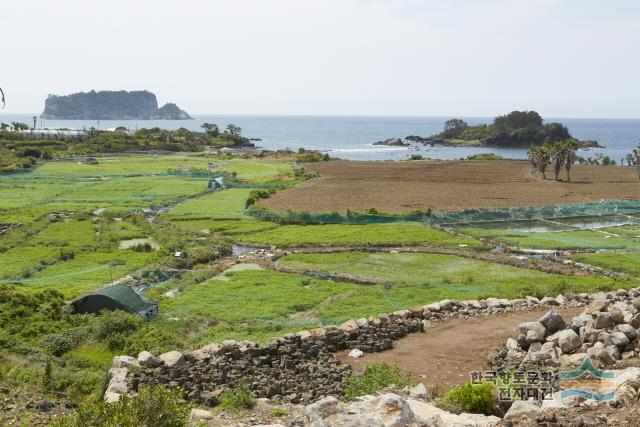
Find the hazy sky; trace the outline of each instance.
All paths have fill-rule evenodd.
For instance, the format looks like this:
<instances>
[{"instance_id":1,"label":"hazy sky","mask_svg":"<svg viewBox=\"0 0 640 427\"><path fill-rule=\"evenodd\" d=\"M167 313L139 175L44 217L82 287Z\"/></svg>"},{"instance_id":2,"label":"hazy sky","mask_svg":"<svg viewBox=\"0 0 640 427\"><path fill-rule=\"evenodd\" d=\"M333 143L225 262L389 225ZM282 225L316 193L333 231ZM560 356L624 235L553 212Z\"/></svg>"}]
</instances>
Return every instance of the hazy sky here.
<instances>
[{"instance_id":1,"label":"hazy sky","mask_svg":"<svg viewBox=\"0 0 640 427\"><path fill-rule=\"evenodd\" d=\"M640 1L632 0L112 0L4 0L0 18L0 86L7 92L7 113L42 112L47 93L63 94L94 89L147 89L156 93L160 103L172 101L192 113L241 114L286 114L491 116L517 109L534 109L546 116L579 117L640 117Z\"/></svg>"}]
</instances>

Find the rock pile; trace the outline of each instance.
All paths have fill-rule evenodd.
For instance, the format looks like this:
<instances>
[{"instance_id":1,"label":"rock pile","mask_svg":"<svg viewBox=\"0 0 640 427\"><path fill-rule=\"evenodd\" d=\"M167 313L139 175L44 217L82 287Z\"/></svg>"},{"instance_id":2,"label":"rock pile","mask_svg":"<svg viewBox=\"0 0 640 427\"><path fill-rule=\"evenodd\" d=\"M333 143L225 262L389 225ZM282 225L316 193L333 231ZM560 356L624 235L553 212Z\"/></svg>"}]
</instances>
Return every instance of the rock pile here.
<instances>
[{"instance_id":1,"label":"rock pile","mask_svg":"<svg viewBox=\"0 0 640 427\"><path fill-rule=\"evenodd\" d=\"M226 387L235 387L241 380L245 382L256 396L295 403L306 403L327 395L340 395L345 386L350 369L349 365L343 365L314 340L304 340L298 335L290 335L271 342L263 347L249 342L224 341L221 345L212 344L190 353L169 352L158 357L160 364L148 363L140 354L139 363L142 369L130 376L129 380L130 390L136 392L141 385L163 384L171 388L180 388L183 398L214 407L219 396Z\"/></svg>"},{"instance_id":2,"label":"rock pile","mask_svg":"<svg viewBox=\"0 0 640 427\"><path fill-rule=\"evenodd\" d=\"M591 302L583 312L567 323L555 309L551 310L537 321L520 324L517 338L510 338L491 363L495 366L504 367L543 365L551 368L580 366L585 358L589 357L597 368L605 368L613 366L617 361L640 357L640 343L638 339L640 324L640 291L635 289L630 291L622 290L615 292L594 294L591 298Z\"/></svg>"}]
</instances>

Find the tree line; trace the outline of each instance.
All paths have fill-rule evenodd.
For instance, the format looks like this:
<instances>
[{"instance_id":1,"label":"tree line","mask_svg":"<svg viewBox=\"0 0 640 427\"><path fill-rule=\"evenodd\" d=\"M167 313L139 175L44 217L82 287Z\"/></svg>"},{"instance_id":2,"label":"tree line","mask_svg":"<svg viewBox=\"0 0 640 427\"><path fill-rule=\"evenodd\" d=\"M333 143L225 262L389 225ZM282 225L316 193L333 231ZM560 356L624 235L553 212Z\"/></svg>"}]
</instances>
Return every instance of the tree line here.
<instances>
[{"instance_id":1,"label":"tree line","mask_svg":"<svg viewBox=\"0 0 640 427\"><path fill-rule=\"evenodd\" d=\"M546 172L550 165L553 169L556 182L559 178L559 175L564 167L567 177L567 181L571 182L570 171L574 163L608 166L613 166L617 163L608 157L602 157L596 160L590 159L584 159L575 154L580 144L574 139L570 138L565 140L545 144L539 147L533 147L528 150L528 158L533 168L542 174L544 179L546 179ZM627 155L621 160L621 166L626 162L628 166L637 168L639 178L640 180L640 145Z\"/></svg>"}]
</instances>

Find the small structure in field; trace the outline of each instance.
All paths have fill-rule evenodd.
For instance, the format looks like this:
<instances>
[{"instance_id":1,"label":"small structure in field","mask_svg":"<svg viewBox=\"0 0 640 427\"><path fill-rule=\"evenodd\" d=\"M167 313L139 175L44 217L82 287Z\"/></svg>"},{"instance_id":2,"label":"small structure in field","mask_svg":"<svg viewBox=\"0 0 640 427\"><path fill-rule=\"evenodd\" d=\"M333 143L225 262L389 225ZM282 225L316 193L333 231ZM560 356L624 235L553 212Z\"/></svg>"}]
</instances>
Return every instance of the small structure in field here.
<instances>
[{"instance_id":1,"label":"small structure in field","mask_svg":"<svg viewBox=\"0 0 640 427\"><path fill-rule=\"evenodd\" d=\"M107 310L111 311L118 310L122 310L139 316L147 320L158 313L158 305L154 302L144 295L137 292L129 286L123 285L115 285L106 287L95 293L84 296L72 302L74 312L79 314L88 313L98 313L103 310Z\"/></svg>"},{"instance_id":2,"label":"small structure in field","mask_svg":"<svg viewBox=\"0 0 640 427\"><path fill-rule=\"evenodd\" d=\"M224 181L223 177L219 177L214 179L209 180L208 187L210 190L214 190L219 189L224 187Z\"/></svg>"}]
</instances>

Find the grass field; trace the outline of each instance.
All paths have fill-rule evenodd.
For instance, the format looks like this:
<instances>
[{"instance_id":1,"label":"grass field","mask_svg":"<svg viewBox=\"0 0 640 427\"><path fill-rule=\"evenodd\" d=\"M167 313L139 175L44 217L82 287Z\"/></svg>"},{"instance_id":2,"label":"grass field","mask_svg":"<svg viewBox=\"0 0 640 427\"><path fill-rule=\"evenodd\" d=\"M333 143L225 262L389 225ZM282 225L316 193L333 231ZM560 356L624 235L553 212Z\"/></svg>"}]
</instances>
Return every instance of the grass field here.
<instances>
[{"instance_id":1,"label":"grass field","mask_svg":"<svg viewBox=\"0 0 640 427\"><path fill-rule=\"evenodd\" d=\"M491 230L476 228L461 228L457 230L462 234L478 238L487 238L499 243L522 248L567 250L580 249L586 250L613 249L619 250L640 249L640 238L616 237L601 231L584 230L551 232L519 232L499 230ZM608 230L616 230L616 227Z\"/></svg>"},{"instance_id":2,"label":"grass field","mask_svg":"<svg viewBox=\"0 0 640 427\"><path fill-rule=\"evenodd\" d=\"M351 253L341 258L332 254L326 256L314 256L315 263L300 262L301 256L289 256L283 263L287 265L323 268L327 271L347 272L365 277L387 278L398 282L394 286L362 285L314 279L306 276L264 270L227 273L226 280L214 279L186 287L180 295L174 298L157 298L172 286L164 286L152 291L151 295L160 301L161 312L166 316L190 321L184 325L195 345L219 341L225 339L247 339L262 342L281 334L324 325L340 323L351 318L365 317L407 308L448 298L459 299L473 299L487 296L516 297L554 292L581 291L637 286L638 281L597 278L577 278L552 275L534 271L467 260L452 260L445 256L433 256L404 259L405 270L389 270L394 262L402 262L397 259L385 259L360 253ZM331 258L321 265L316 261Z\"/></svg>"},{"instance_id":3,"label":"grass field","mask_svg":"<svg viewBox=\"0 0 640 427\"><path fill-rule=\"evenodd\" d=\"M267 160L225 160L217 163L220 165L219 170L229 173L235 173L239 179L258 184L275 183L289 183L295 180L295 176L292 165L286 162Z\"/></svg>"},{"instance_id":4,"label":"grass field","mask_svg":"<svg viewBox=\"0 0 640 427\"><path fill-rule=\"evenodd\" d=\"M365 225L343 225L337 224L315 225L288 225L236 237L240 241L248 243L283 246L304 245L342 244L427 244L438 247L458 247L462 245L474 248L481 248L482 244L478 240L456 236L416 223Z\"/></svg>"},{"instance_id":5,"label":"grass field","mask_svg":"<svg viewBox=\"0 0 640 427\"><path fill-rule=\"evenodd\" d=\"M446 291L453 295L461 292L471 292L475 294L489 294L513 297L521 296L523 292L532 295L556 295L569 289L592 290L606 285L615 286L622 285L613 279L601 277L584 277L564 276L450 255L407 253L381 253L351 252L350 253L292 254L280 259L279 263L287 267L320 271L332 274L341 273L360 278L372 280L379 279L398 284L430 287L434 286Z\"/></svg>"},{"instance_id":6,"label":"grass field","mask_svg":"<svg viewBox=\"0 0 640 427\"><path fill-rule=\"evenodd\" d=\"M227 189L225 190L220 190L191 199L172 207L164 217L168 219L179 219L192 217L200 219L233 219L242 217L245 209L245 203L251 190L249 189Z\"/></svg>"},{"instance_id":7,"label":"grass field","mask_svg":"<svg viewBox=\"0 0 640 427\"><path fill-rule=\"evenodd\" d=\"M621 272L629 274L633 276L640 277L640 252L618 252L612 253L605 252L601 253L583 254L574 255L573 259L577 261L593 265L609 270Z\"/></svg>"}]
</instances>

